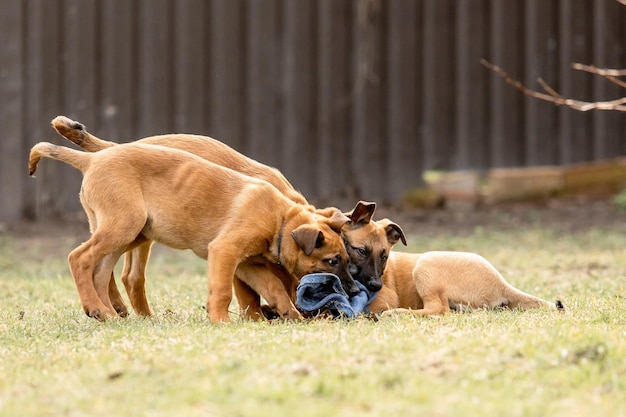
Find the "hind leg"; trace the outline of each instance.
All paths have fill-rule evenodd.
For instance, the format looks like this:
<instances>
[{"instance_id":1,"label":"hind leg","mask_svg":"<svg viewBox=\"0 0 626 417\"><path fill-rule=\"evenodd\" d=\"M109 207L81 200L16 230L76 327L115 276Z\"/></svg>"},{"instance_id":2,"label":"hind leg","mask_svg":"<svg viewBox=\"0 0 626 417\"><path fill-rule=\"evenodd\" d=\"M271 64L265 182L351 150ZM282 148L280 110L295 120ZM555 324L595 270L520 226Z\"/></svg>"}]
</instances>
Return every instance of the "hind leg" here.
<instances>
[{"instance_id":1,"label":"hind leg","mask_svg":"<svg viewBox=\"0 0 626 417\"><path fill-rule=\"evenodd\" d=\"M235 275L233 283L233 287L240 309L241 314L246 318L257 321L264 319L264 315L261 306L260 296L244 282Z\"/></svg>"},{"instance_id":2,"label":"hind leg","mask_svg":"<svg viewBox=\"0 0 626 417\"><path fill-rule=\"evenodd\" d=\"M99 296L103 303L108 307L119 313L120 311L119 303L121 303L126 316L127 314L127 309L115 284L113 276L113 269L122 253L123 253L121 249L112 253L105 255L100 262L99 261L94 272L94 285ZM114 299L111 298L112 286L113 288Z\"/></svg>"},{"instance_id":3,"label":"hind leg","mask_svg":"<svg viewBox=\"0 0 626 417\"><path fill-rule=\"evenodd\" d=\"M125 287L134 311L139 315L144 316L152 316L153 314L146 297L145 288L145 273L151 250L152 245L152 241L146 241L130 251L126 252L124 263L124 269L122 275L122 281Z\"/></svg>"},{"instance_id":4,"label":"hind leg","mask_svg":"<svg viewBox=\"0 0 626 417\"><path fill-rule=\"evenodd\" d=\"M126 317L128 314L128 308L125 303L119 291L115 281L114 273L111 273L109 284L109 289L108 291L110 300L116 312L122 317Z\"/></svg>"}]
</instances>

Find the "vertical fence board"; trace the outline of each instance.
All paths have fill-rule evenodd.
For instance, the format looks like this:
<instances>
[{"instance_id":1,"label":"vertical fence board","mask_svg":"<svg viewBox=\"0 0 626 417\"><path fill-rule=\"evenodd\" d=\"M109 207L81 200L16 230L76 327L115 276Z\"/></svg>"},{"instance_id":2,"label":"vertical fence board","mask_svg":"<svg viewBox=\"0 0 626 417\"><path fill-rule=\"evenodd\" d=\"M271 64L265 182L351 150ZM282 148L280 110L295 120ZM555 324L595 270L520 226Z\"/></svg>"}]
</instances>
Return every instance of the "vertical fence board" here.
<instances>
[{"instance_id":1,"label":"vertical fence board","mask_svg":"<svg viewBox=\"0 0 626 417\"><path fill-rule=\"evenodd\" d=\"M494 74L490 74L490 114L491 166L500 167L521 166L524 161L524 97L520 92L503 82L502 78ZM524 50L523 45L523 27L524 3L518 0L492 0L491 5L490 56L491 62L503 68L517 79L523 79Z\"/></svg>"},{"instance_id":2,"label":"vertical fence board","mask_svg":"<svg viewBox=\"0 0 626 417\"><path fill-rule=\"evenodd\" d=\"M351 165L355 174L353 180L361 199L376 200L384 198L385 194L384 188L387 183L386 172L383 163L386 158L386 143L384 138L386 129L385 110L386 64L385 41L386 3L381 1L358 0L355 7L354 46L355 90L354 90L352 144L351 152Z\"/></svg>"},{"instance_id":3,"label":"vertical fence board","mask_svg":"<svg viewBox=\"0 0 626 417\"><path fill-rule=\"evenodd\" d=\"M607 2L595 1L593 5L594 25L593 46L593 64L601 68L626 68L626 60L624 49L626 45L623 34L626 17L626 7L616 2ZM597 112L593 114L594 128L594 135L593 158L606 158L617 153L625 152L624 137L624 114L616 112ZM624 96L624 89L600 77L594 76L594 101L601 101L612 100Z\"/></svg>"},{"instance_id":4,"label":"vertical fence board","mask_svg":"<svg viewBox=\"0 0 626 417\"><path fill-rule=\"evenodd\" d=\"M560 2L560 46L559 50L560 68L560 86L559 91L563 96L581 100L590 100L592 96L592 76L572 69L571 64L575 62L587 64L591 62L591 23L588 18L592 11L589 2L584 0L574 0ZM591 155L592 135L592 115L588 113L582 113L566 107L561 107L559 111L560 147L559 163L572 163L584 161Z\"/></svg>"},{"instance_id":5,"label":"vertical fence board","mask_svg":"<svg viewBox=\"0 0 626 417\"><path fill-rule=\"evenodd\" d=\"M209 101L210 121L208 131L210 135L232 146L240 151L245 151L246 119L246 85L245 68L246 64L245 55L246 27L245 4L244 0L213 0L211 4L209 25L210 35L209 47L211 52L210 65L207 69L209 73Z\"/></svg>"},{"instance_id":6,"label":"vertical fence board","mask_svg":"<svg viewBox=\"0 0 626 417\"><path fill-rule=\"evenodd\" d=\"M285 2L284 7L283 81L284 102L282 120L281 168L286 176L305 195L313 195L316 191L315 170L317 166L316 125L317 96L316 69L315 65L317 44L316 29L317 25L315 3L307 0L307 2Z\"/></svg>"},{"instance_id":7,"label":"vertical fence board","mask_svg":"<svg viewBox=\"0 0 626 417\"><path fill-rule=\"evenodd\" d=\"M420 98L421 94L421 53L422 37L419 28L422 17L419 2L390 2L388 20L389 33L388 42L389 85L388 104L388 147L386 164L388 176L385 198L389 201L399 201L408 189L422 185L421 138L419 132L422 113Z\"/></svg>"},{"instance_id":8,"label":"vertical fence board","mask_svg":"<svg viewBox=\"0 0 626 417\"><path fill-rule=\"evenodd\" d=\"M62 52L63 69L60 89L61 93L62 104L59 108L62 112L72 118L77 119L94 129L98 127L96 123L97 117L97 76L99 69L97 60L99 51L96 40L98 20L96 0L66 0L64 4L65 10L62 17L64 22L69 23L63 25ZM65 181L53 183L59 186L57 197L72 203L66 208L79 211L81 207L77 196L83 176L73 168L63 165ZM70 24L81 21L80 25Z\"/></svg>"},{"instance_id":9,"label":"vertical fence board","mask_svg":"<svg viewBox=\"0 0 626 417\"><path fill-rule=\"evenodd\" d=\"M334 0L319 0L319 38L318 69L319 73L318 120L318 188L317 197L326 201L334 197L355 197L350 189L354 175L349 164L350 128L350 109L352 97L351 57L352 2L338 2Z\"/></svg>"},{"instance_id":10,"label":"vertical fence board","mask_svg":"<svg viewBox=\"0 0 626 417\"><path fill-rule=\"evenodd\" d=\"M489 29L489 9L487 0L474 0L470 2L462 1L457 3L457 18L456 51L457 62L456 85L457 90L455 154L453 168L460 169L470 168L475 169L487 165L489 161L489 139L488 135L489 115L487 87L488 83L488 75L484 69L479 63L480 58L486 56L488 51Z\"/></svg>"},{"instance_id":11,"label":"vertical fence board","mask_svg":"<svg viewBox=\"0 0 626 417\"><path fill-rule=\"evenodd\" d=\"M204 75L209 69L207 58L210 54L209 47L204 43L206 25L205 0L177 0L175 4L175 31L174 35L175 41L173 54L175 62L173 67L174 75L174 131L179 132L200 134L205 132L206 128L205 116L209 113L207 108L209 92Z\"/></svg>"},{"instance_id":12,"label":"vertical fence board","mask_svg":"<svg viewBox=\"0 0 626 417\"><path fill-rule=\"evenodd\" d=\"M23 86L23 49L22 28L23 22L22 3L9 0L0 0L0 25L3 29L3 44L0 48L0 110L0 173L0 222L10 222L19 220L22 214L23 183L27 180L25 167L26 153L23 149L22 116L22 97L21 93Z\"/></svg>"},{"instance_id":13,"label":"vertical fence board","mask_svg":"<svg viewBox=\"0 0 626 417\"><path fill-rule=\"evenodd\" d=\"M139 65L137 45L138 38L136 30L137 26L138 11L136 2L106 1L101 3L101 60L100 64L101 70L101 92L100 115L101 120L100 135L108 140L123 142L138 139L139 135L137 123L138 117L138 83Z\"/></svg>"},{"instance_id":14,"label":"vertical fence board","mask_svg":"<svg viewBox=\"0 0 626 417\"><path fill-rule=\"evenodd\" d=\"M526 0L526 52L525 56L526 64L525 84L534 88L538 88L537 78L541 77L553 88L558 90L558 37L556 16L558 4L556 2L540 0ZM526 127L526 135L525 140L527 165L545 165L558 163L558 109L551 103L527 97L525 101Z\"/></svg>"},{"instance_id":15,"label":"vertical fence board","mask_svg":"<svg viewBox=\"0 0 626 417\"><path fill-rule=\"evenodd\" d=\"M280 136L280 121L278 116L282 111L282 106L280 94L281 76L280 56L281 52L280 35L281 24L280 3L275 0L260 0L248 3L247 16L248 23L247 42L246 83L248 92L247 105L248 130L246 134L249 142L246 151L250 156L269 165L279 167L282 142Z\"/></svg>"},{"instance_id":16,"label":"vertical fence board","mask_svg":"<svg viewBox=\"0 0 626 417\"><path fill-rule=\"evenodd\" d=\"M26 113L24 131L28 148L45 137L54 137L49 123L56 114L61 106L62 89L61 85L62 73L61 41L62 37L62 11L58 1L40 0L30 0L26 6L26 51L25 63L27 70L25 84ZM69 198L74 202L77 198L78 190L68 190L63 194L64 181L67 175L72 175L72 168L60 162L47 160L39 164L37 180L30 183L25 189L24 211L26 217L58 218L62 215L67 202L62 198Z\"/></svg>"},{"instance_id":17,"label":"vertical fence board","mask_svg":"<svg viewBox=\"0 0 626 417\"><path fill-rule=\"evenodd\" d=\"M454 51L455 31L455 2L451 0L424 0L424 23L423 69L424 109L424 126L423 135L424 169L446 169L451 168L451 160L454 152L453 145L455 129L454 123L456 102L455 91L455 67L456 63Z\"/></svg>"},{"instance_id":18,"label":"vertical fence board","mask_svg":"<svg viewBox=\"0 0 626 417\"><path fill-rule=\"evenodd\" d=\"M138 35L139 65L139 118L138 123L140 136L168 133L173 130L173 109L171 105L174 101L173 86L174 81L173 38L173 3L166 0L144 0L140 2Z\"/></svg>"}]
</instances>

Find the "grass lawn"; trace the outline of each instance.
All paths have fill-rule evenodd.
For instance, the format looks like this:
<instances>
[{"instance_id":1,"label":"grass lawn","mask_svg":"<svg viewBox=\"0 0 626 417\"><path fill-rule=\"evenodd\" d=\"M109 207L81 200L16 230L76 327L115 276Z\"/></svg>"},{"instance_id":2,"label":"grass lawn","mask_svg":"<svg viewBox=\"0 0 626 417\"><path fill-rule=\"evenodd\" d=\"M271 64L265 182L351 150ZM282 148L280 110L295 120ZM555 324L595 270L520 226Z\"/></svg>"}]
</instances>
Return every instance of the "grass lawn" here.
<instances>
[{"instance_id":1,"label":"grass lawn","mask_svg":"<svg viewBox=\"0 0 626 417\"><path fill-rule=\"evenodd\" d=\"M543 222L529 222L520 227L480 226L461 233L445 228L424 233L410 232L408 250L472 250L491 260L512 285L548 300L562 299L568 311L478 311L435 318L388 317L375 321L368 319L328 321L257 323L236 320L232 325L211 325L203 308L207 294L205 262L190 254L157 247L149 265L147 292L156 317L146 319L135 316L100 323L84 316L65 257L77 243L73 237L55 237L52 243L0 234L0 416L358 416L476 416L626 416L626 223L608 223L572 231L558 230Z\"/></svg>"}]
</instances>

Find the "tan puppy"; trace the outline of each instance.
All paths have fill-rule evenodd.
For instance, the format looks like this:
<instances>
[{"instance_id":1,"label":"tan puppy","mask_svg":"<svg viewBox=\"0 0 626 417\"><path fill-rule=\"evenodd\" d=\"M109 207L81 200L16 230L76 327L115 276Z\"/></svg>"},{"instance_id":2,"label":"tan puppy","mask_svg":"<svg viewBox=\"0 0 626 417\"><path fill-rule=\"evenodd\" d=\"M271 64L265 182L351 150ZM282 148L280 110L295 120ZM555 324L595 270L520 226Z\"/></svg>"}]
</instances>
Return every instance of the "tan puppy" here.
<instances>
[{"instance_id":1,"label":"tan puppy","mask_svg":"<svg viewBox=\"0 0 626 417\"><path fill-rule=\"evenodd\" d=\"M396 223L389 222L384 230L370 222L376 207L375 203L359 202L352 211L345 214L351 219L341 230L351 262L350 267L353 278L364 284L371 291L378 291L382 286L382 275L384 268L384 260L389 255L388 246L396 243L400 238L407 245L402 231ZM181 134L147 137L134 143L159 145L184 150L195 154L209 161L235 170L244 174L268 181L287 197L297 203L308 204L303 196L298 192L293 187L279 171L247 157L215 139L203 136ZM285 273L284 269L276 266L248 262L238 268L234 284L238 301L247 316L254 319L262 317L259 294L267 300L266 293L271 291L265 287L251 288L250 282L274 282L269 280L253 280L254 276L272 274L280 278L294 301L295 289L299 280ZM134 309L140 315L152 315L145 294L145 270L150 252L151 242L147 242L126 254L122 279ZM96 152L118 144L100 139L88 132L82 124L63 116L58 116L52 122L53 127L62 136L88 151ZM109 295L116 310L122 314L127 310L112 277ZM337 209L329 208L316 210L319 215L332 216ZM315 207L309 206L311 211Z\"/></svg>"},{"instance_id":2,"label":"tan puppy","mask_svg":"<svg viewBox=\"0 0 626 417\"><path fill-rule=\"evenodd\" d=\"M494 267L484 258L474 253L435 251L418 254L391 251L383 276L383 287L370 306L370 312L387 314L398 313L411 313L417 315L431 315L448 313L451 309L460 310L464 308L501 307L524 309L543 307L563 309L563 304L559 301L552 303L525 293L511 286ZM386 221L373 222L384 228Z\"/></svg>"},{"instance_id":3,"label":"tan puppy","mask_svg":"<svg viewBox=\"0 0 626 417\"><path fill-rule=\"evenodd\" d=\"M288 199L270 184L209 162L190 153L154 145L130 144L119 145L96 153L86 153L43 142L31 148L29 163L30 174L34 173L41 157L47 157L68 163L84 173L80 196L81 202L89 218L92 234L90 239L71 252L68 258L84 310L89 315L101 319L117 315L108 297L108 289L114 264L122 253L148 239L160 242L173 248L190 249L199 256L208 260L209 292L207 307L212 322L229 322L228 307L232 299L233 278L239 265L251 259L282 265L289 274L298 277L317 271L332 272L339 276L347 292L353 294L359 291L348 271L348 257L340 235L333 230L342 227L349 219L338 211L330 218L313 213L305 206ZM299 316L280 281L273 289L282 293L276 295L279 312L287 311L290 318Z\"/></svg>"}]
</instances>

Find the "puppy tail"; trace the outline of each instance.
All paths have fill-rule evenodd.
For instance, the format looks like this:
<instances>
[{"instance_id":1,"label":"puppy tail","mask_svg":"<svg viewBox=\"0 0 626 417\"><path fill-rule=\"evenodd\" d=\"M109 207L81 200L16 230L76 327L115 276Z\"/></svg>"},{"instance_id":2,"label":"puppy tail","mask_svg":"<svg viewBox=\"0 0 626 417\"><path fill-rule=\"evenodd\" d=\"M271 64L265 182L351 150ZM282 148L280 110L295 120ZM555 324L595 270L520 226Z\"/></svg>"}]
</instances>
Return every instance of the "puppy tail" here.
<instances>
[{"instance_id":1,"label":"puppy tail","mask_svg":"<svg viewBox=\"0 0 626 417\"><path fill-rule=\"evenodd\" d=\"M526 293L513 287L511 287L506 295L509 300L509 308L519 308L523 310L544 307L561 311L565 310L563 303L559 300L553 303Z\"/></svg>"},{"instance_id":2,"label":"puppy tail","mask_svg":"<svg viewBox=\"0 0 626 417\"><path fill-rule=\"evenodd\" d=\"M91 159L89 154L62 146L58 146L47 142L39 142L31 148L29 159L29 175L33 176L37 168L38 163L42 157L45 157L58 160L66 163L70 165L84 173L88 167Z\"/></svg>"},{"instance_id":3,"label":"puppy tail","mask_svg":"<svg viewBox=\"0 0 626 417\"><path fill-rule=\"evenodd\" d=\"M72 120L65 116L60 115L54 118L51 122L54 129L62 136L88 152L94 152L117 145L116 143L103 140L93 135L87 131L84 125L79 122Z\"/></svg>"}]
</instances>

